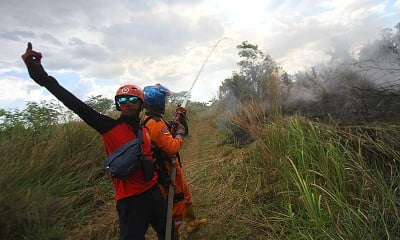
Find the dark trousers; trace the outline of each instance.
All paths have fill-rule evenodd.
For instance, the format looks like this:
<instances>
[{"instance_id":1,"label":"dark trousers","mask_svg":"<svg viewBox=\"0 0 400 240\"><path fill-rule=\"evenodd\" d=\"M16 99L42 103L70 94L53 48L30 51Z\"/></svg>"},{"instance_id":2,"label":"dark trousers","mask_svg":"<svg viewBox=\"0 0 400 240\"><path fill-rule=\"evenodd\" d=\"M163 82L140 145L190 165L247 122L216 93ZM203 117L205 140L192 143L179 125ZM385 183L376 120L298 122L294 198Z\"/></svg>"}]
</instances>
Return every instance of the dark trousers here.
<instances>
[{"instance_id":1,"label":"dark trousers","mask_svg":"<svg viewBox=\"0 0 400 240\"><path fill-rule=\"evenodd\" d=\"M166 217L167 207L167 202L160 190L157 184L156 185L142 194L119 200L116 205L119 217L120 237L121 240L145 240L145 235L150 224L156 232L159 240L164 240L165 238Z\"/></svg>"}]
</instances>

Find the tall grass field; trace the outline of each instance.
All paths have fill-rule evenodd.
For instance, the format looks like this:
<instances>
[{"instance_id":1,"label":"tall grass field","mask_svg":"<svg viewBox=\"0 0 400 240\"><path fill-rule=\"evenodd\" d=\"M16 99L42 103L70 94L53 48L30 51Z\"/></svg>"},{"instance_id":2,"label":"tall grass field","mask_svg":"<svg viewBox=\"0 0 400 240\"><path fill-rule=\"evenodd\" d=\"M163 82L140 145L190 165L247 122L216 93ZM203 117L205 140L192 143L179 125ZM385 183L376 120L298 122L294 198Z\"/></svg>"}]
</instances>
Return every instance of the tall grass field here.
<instances>
[{"instance_id":1,"label":"tall grass field","mask_svg":"<svg viewBox=\"0 0 400 240\"><path fill-rule=\"evenodd\" d=\"M198 156L199 164L185 167L198 212L210 219L209 223L193 235L189 235L186 239L386 239L400 239L400 127L394 124L372 123L364 125L343 126L312 121L299 117L279 117L271 121L264 119L261 114L251 115L237 113L230 118L221 118L220 110L205 109L188 119L192 134L186 141L184 153L203 146L208 149ZM0 211L0 239L118 239L118 225L113 197L112 183L101 167L105 155L100 135L83 123L78 121L48 127L39 131L17 128L2 132L0 138ZM218 139L218 143L213 145L208 143L210 138ZM210 126L213 130L201 131L204 125ZM242 141L244 135L247 140Z\"/></svg>"}]
</instances>

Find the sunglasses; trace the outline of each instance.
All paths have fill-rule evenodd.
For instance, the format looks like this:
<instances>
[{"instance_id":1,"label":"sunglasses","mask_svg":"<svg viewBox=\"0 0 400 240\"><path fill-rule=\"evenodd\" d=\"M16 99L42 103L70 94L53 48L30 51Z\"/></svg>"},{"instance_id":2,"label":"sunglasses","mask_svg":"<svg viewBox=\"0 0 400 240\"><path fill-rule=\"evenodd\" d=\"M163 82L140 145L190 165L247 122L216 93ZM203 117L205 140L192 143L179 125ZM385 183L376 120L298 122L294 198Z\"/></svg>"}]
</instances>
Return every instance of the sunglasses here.
<instances>
[{"instance_id":1,"label":"sunglasses","mask_svg":"<svg viewBox=\"0 0 400 240\"><path fill-rule=\"evenodd\" d=\"M117 102L120 104L125 104L129 101L130 103L134 103L137 102L138 98L139 97L131 96L129 97L121 97L117 98Z\"/></svg>"}]
</instances>

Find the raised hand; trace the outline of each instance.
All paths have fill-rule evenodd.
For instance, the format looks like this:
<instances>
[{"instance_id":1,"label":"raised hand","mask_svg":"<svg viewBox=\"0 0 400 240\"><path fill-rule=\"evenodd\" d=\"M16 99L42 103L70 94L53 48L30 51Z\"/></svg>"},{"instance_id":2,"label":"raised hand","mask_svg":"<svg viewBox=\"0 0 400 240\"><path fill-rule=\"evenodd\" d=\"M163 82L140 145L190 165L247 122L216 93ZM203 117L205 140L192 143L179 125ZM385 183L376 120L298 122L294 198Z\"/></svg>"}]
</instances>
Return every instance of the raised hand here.
<instances>
[{"instance_id":1,"label":"raised hand","mask_svg":"<svg viewBox=\"0 0 400 240\"><path fill-rule=\"evenodd\" d=\"M41 64L42 53L38 52L32 50L32 46L31 42L28 42L28 45L26 51L22 56L22 58L24 61L26 65L37 64Z\"/></svg>"},{"instance_id":2,"label":"raised hand","mask_svg":"<svg viewBox=\"0 0 400 240\"><path fill-rule=\"evenodd\" d=\"M36 82L40 85L44 86L48 78L48 75L44 69L41 63L42 54L39 52L32 50L32 45L29 41L27 47L27 48L25 53L21 56L24 62L27 67L30 77Z\"/></svg>"}]
</instances>

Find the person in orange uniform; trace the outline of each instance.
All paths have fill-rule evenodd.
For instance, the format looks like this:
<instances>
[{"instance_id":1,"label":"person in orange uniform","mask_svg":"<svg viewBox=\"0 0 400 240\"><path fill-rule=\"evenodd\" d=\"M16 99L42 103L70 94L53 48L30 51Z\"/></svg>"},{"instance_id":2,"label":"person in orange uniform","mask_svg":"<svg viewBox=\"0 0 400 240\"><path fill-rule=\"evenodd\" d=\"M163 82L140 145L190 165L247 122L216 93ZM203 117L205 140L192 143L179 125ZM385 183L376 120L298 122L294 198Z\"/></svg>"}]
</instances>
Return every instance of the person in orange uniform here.
<instances>
[{"instance_id":1,"label":"person in orange uniform","mask_svg":"<svg viewBox=\"0 0 400 240\"><path fill-rule=\"evenodd\" d=\"M191 229L194 230L198 228L199 223L196 219L194 214L190 192L184 178L179 160L179 156L178 152L183 144L183 131L178 131L173 135L170 130L168 123L164 120L162 115L165 111L165 98L171 92L165 87L158 84L155 86L148 86L143 89L145 100L145 118L143 122L144 126L147 127L153 146L153 158L155 158L159 169L159 181L165 188L167 194L169 183L169 178L171 171L170 157L172 157L176 164L176 175L174 193L173 218L174 225L174 239L179 239L179 229L183 220L192 221L193 225Z\"/></svg>"}]
</instances>

